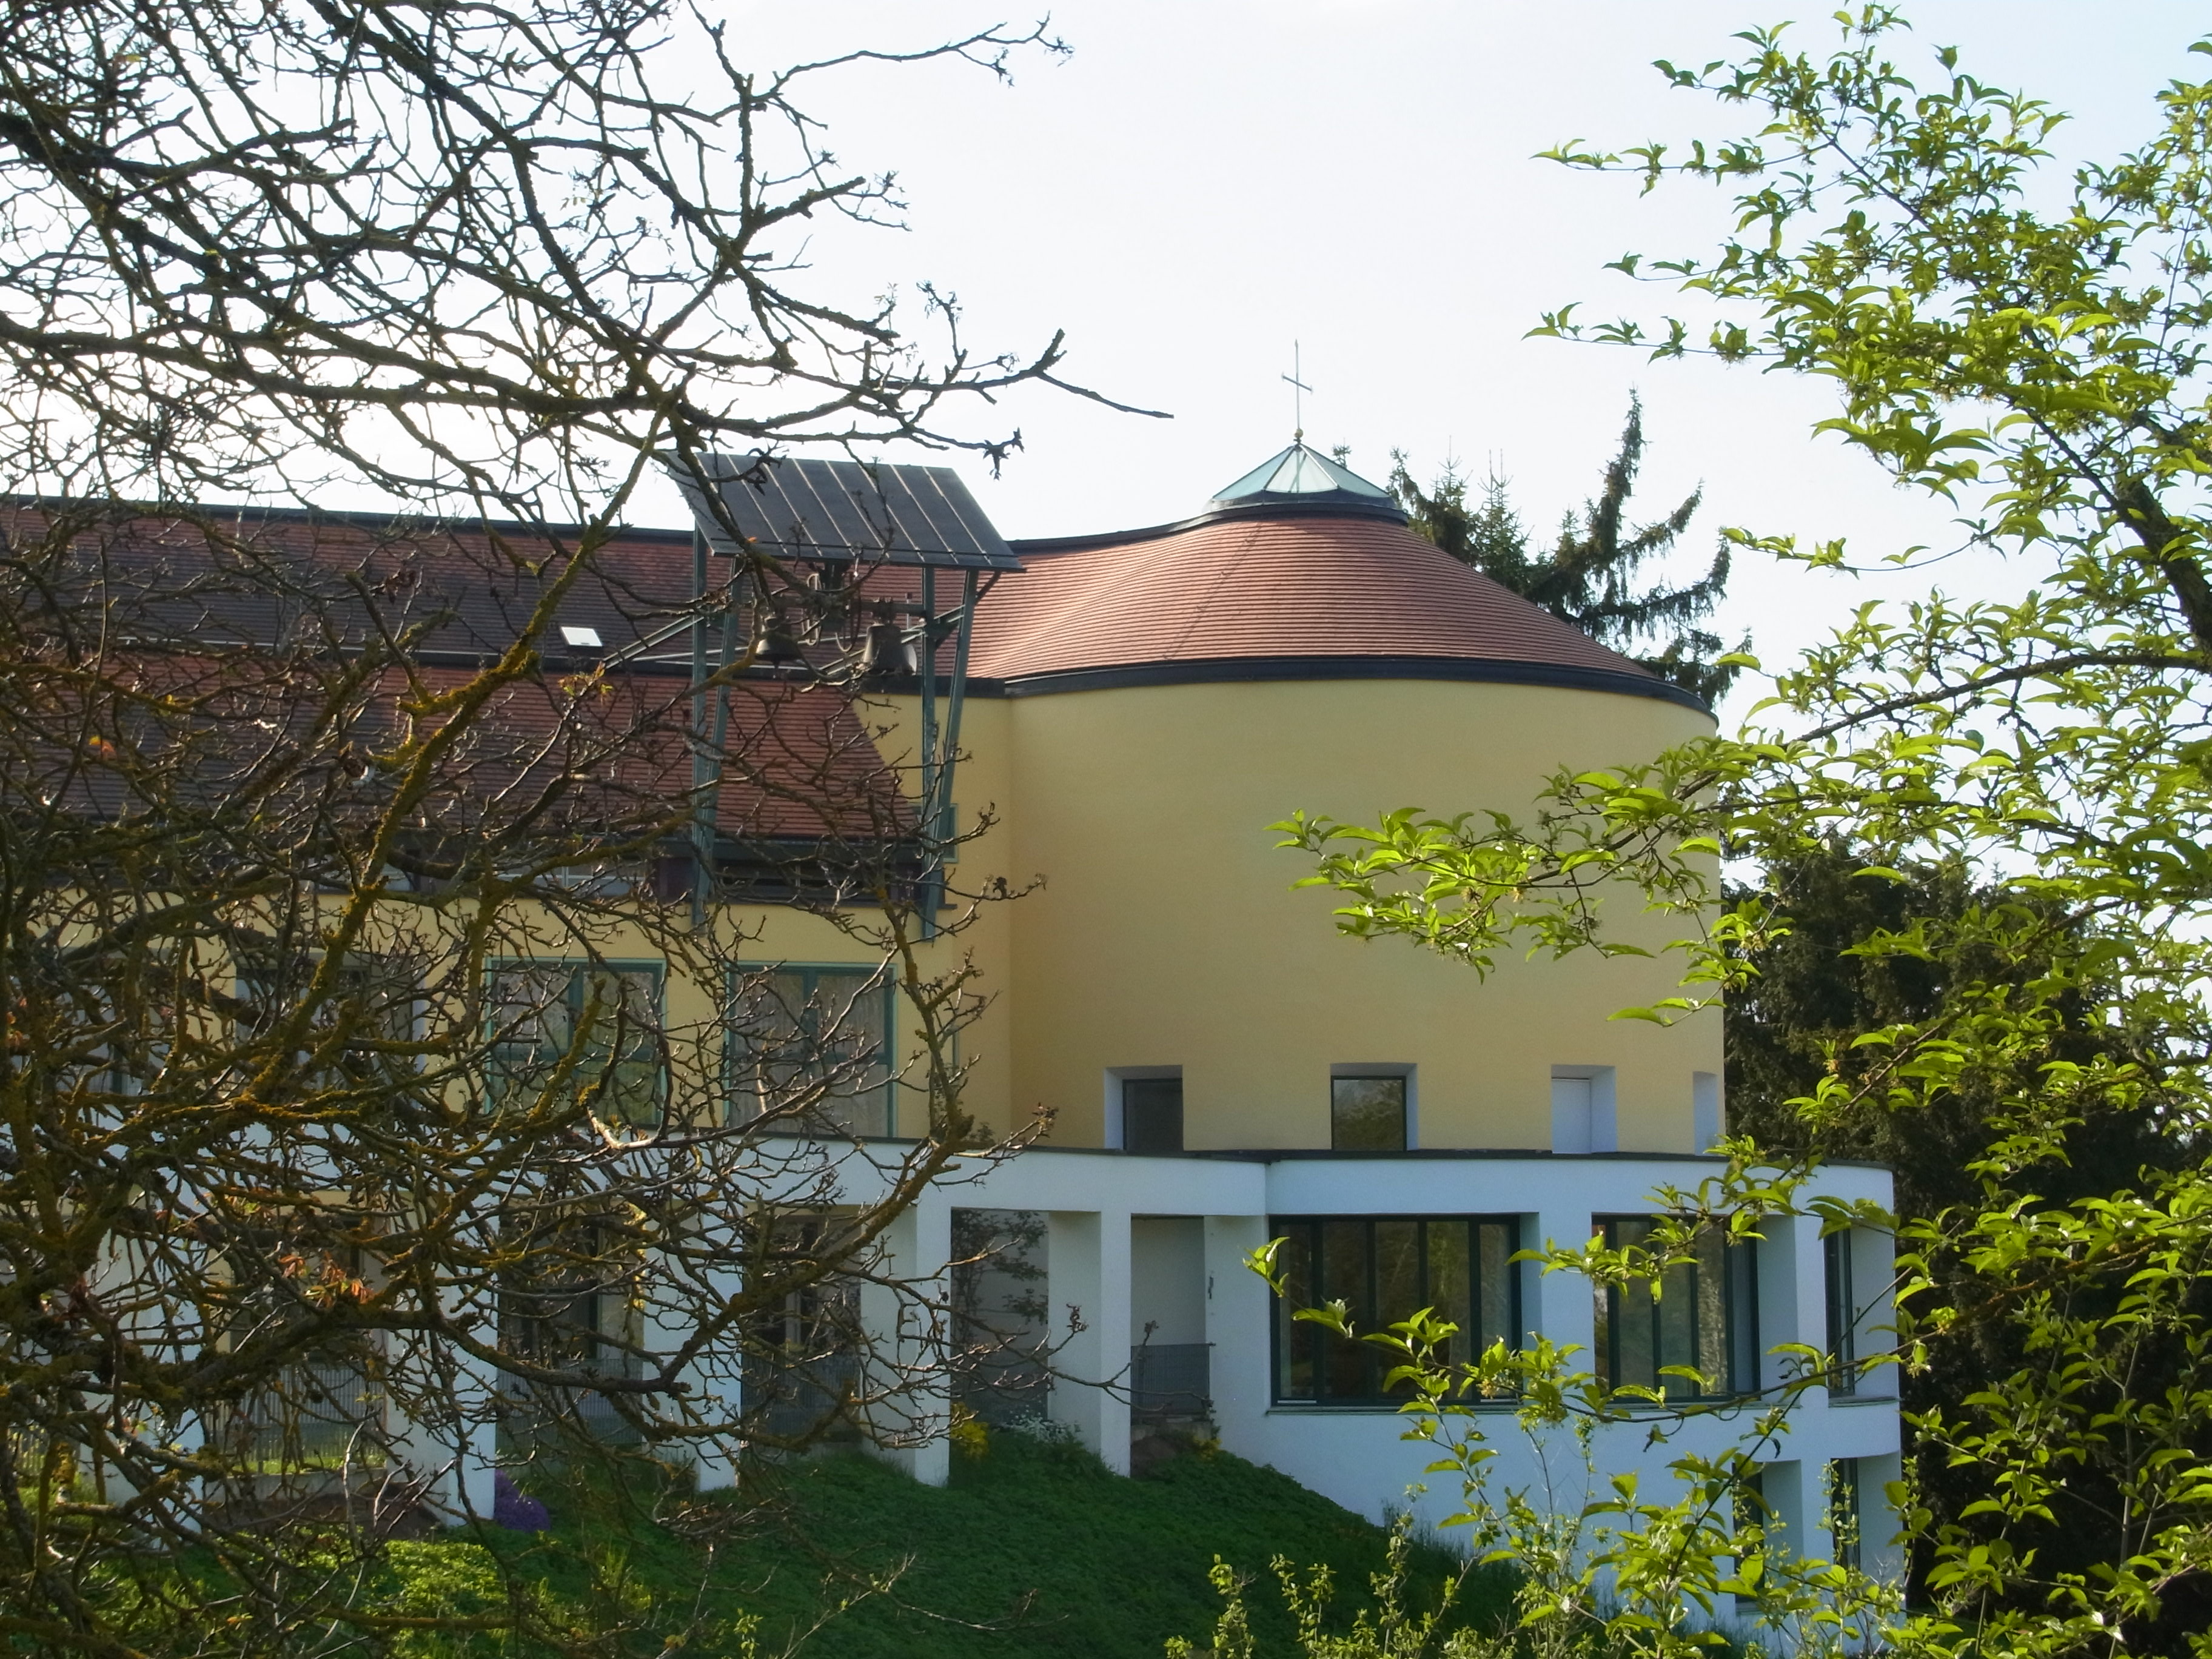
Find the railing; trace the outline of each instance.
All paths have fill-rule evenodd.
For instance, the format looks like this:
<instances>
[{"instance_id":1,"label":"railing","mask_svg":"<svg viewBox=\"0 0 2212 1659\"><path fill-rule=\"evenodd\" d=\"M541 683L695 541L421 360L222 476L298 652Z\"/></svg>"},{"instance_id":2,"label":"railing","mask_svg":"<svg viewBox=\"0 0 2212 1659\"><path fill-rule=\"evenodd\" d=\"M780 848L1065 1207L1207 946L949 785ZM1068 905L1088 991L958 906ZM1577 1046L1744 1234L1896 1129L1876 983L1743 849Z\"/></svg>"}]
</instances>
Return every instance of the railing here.
<instances>
[{"instance_id":1,"label":"railing","mask_svg":"<svg viewBox=\"0 0 2212 1659\"><path fill-rule=\"evenodd\" d=\"M756 1359L746 1366L744 1393L749 1416L769 1436L797 1438L823 1429L824 1439L848 1439L858 1431L849 1421L836 1421L841 1401L851 1394L859 1376L859 1359L852 1354L833 1354L784 1367Z\"/></svg>"},{"instance_id":2,"label":"railing","mask_svg":"<svg viewBox=\"0 0 2212 1659\"><path fill-rule=\"evenodd\" d=\"M242 1450L257 1473L271 1474L337 1468L349 1462L382 1462L382 1396L358 1367L341 1361L309 1359L287 1365L277 1385L252 1399L244 1410Z\"/></svg>"},{"instance_id":3,"label":"railing","mask_svg":"<svg viewBox=\"0 0 2212 1659\"><path fill-rule=\"evenodd\" d=\"M1210 1415L1210 1343L1149 1344L1132 1348L1130 1374L1131 1414L1133 1420L1152 1424L1183 1419L1202 1419Z\"/></svg>"}]
</instances>

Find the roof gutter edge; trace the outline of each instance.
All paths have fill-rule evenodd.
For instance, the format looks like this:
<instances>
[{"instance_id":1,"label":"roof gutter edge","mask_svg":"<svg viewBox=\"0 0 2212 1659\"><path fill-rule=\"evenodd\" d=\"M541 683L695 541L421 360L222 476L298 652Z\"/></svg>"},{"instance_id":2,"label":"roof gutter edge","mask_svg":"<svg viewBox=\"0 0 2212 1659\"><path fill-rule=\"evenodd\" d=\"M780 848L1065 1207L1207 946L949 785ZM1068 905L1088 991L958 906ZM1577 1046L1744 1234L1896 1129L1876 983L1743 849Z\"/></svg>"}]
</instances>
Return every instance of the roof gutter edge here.
<instances>
[{"instance_id":1,"label":"roof gutter edge","mask_svg":"<svg viewBox=\"0 0 2212 1659\"><path fill-rule=\"evenodd\" d=\"M989 697L1021 697L1146 686L1296 681L1401 680L1526 684L1596 691L1665 701L1712 718L1711 707L1683 688L1643 672L1523 660L1390 655L1335 655L1229 657L1100 665L1002 678L972 677L966 686L968 695Z\"/></svg>"}]
</instances>

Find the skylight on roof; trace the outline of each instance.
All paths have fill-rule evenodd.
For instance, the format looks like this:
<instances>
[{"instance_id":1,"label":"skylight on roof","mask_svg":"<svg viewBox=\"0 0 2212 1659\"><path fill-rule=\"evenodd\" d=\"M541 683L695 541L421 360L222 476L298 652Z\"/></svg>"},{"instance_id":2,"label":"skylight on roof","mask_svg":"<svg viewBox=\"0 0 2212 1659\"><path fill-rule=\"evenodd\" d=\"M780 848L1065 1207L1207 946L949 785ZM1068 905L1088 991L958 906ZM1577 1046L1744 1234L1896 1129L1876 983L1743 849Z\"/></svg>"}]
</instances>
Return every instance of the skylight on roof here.
<instances>
[{"instance_id":1,"label":"skylight on roof","mask_svg":"<svg viewBox=\"0 0 2212 1659\"><path fill-rule=\"evenodd\" d=\"M1391 500L1387 490L1363 478L1340 465L1300 443L1295 443L1219 492L1212 499L1220 503L1257 495L1310 495L1340 493L1383 501Z\"/></svg>"}]
</instances>

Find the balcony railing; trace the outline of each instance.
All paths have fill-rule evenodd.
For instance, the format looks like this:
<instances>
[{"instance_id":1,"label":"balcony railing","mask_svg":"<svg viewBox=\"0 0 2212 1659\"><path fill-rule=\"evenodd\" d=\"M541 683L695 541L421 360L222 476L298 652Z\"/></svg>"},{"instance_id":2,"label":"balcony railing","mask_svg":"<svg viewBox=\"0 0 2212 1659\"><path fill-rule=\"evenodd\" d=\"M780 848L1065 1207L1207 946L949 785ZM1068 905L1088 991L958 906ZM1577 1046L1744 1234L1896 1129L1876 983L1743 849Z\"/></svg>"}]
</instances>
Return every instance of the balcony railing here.
<instances>
[{"instance_id":1,"label":"balcony railing","mask_svg":"<svg viewBox=\"0 0 2212 1659\"><path fill-rule=\"evenodd\" d=\"M1207 1418L1211 1413L1210 1380L1210 1343L1143 1345L1131 1349L1130 1391L1132 1420L1152 1424Z\"/></svg>"}]
</instances>

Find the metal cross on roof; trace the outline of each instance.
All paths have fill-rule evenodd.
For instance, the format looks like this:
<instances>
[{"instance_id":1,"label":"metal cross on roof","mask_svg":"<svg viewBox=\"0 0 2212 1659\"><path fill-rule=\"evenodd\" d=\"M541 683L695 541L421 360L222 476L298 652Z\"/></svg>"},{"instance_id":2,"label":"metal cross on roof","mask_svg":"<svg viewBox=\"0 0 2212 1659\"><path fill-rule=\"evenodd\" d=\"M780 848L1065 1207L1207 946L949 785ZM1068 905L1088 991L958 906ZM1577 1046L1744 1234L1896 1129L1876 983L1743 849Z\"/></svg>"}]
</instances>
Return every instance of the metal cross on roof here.
<instances>
[{"instance_id":1,"label":"metal cross on roof","mask_svg":"<svg viewBox=\"0 0 2212 1659\"><path fill-rule=\"evenodd\" d=\"M1302 398L1314 390L1303 381L1299 342L1293 340L1294 367L1291 374L1280 377L1294 387L1294 442L1303 443Z\"/></svg>"}]
</instances>

